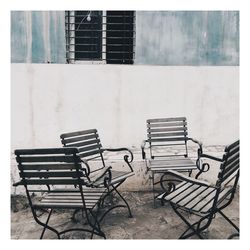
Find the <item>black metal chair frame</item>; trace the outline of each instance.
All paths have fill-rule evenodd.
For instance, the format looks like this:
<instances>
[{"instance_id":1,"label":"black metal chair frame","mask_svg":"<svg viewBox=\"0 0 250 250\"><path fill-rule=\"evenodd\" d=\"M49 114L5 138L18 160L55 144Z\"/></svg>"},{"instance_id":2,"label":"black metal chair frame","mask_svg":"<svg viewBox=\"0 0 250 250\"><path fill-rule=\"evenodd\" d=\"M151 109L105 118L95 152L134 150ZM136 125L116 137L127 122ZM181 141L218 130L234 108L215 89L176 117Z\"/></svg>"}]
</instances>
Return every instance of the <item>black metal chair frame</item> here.
<instances>
[{"instance_id":1,"label":"black metal chair frame","mask_svg":"<svg viewBox=\"0 0 250 250\"><path fill-rule=\"evenodd\" d=\"M202 232L208 228L218 212L231 226L232 226L236 229L237 233L232 234L227 238L230 239L239 236L239 227L222 212L222 210L231 204L235 195L239 178L239 141L237 141L225 148L225 153L221 159L207 154L201 154L200 157L202 160L207 159L213 160L220 163L220 170L216 184L212 185L207 182L188 177L175 171L171 171L168 173L183 181L176 188L172 193L164 193L158 196L162 203L169 202L175 212L184 222L188 227L179 238L184 239L189 238L195 235L202 239L204 238ZM181 211L186 211L188 215L193 214L199 218L194 224L188 221ZM195 204L194 202L202 193L201 189L209 190L208 194L200 199ZM207 163L203 163L203 165L210 165ZM182 190L183 187L190 186ZM189 188L193 186L193 189Z\"/></svg>"},{"instance_id":2,"label":"black metal chair frame","mask_svg":"<svg viewBox=\"0 0 250 250\"><path fill-rule=\"evenodd\" d=\"M98 133L96 129L91 129L87 130L79 131L74 132L66 133L60 135L61 141L64 147L77 147L80 152L79 154L81 158L82 162L84 162L87 167L88 168L83 170L87 172L87 176L89 176L96 171L98 173L98 177L94 179L88 179L100 188L104 184L98 180L108 173L110 177L109 189L102 202L101 206L104 207L104 202L106 198L110 197L113 192L118 194L118 195L124 203L126 205L119 204L114 206L110 208L111 210L120 207L126 207L128 211L128 215L131 219L133 216L130 207L128 203L121 193L118 191L118 187L123 184L126 179L135 174L131 165L133 158L133 153L127 148L104 148L102 147ZM124 161L128 167L128 171L119 173L121 175L114 176L117 171L111 167L106 165L103 154L105 151L112 152L120 152L125 151L129 153L123 156ZM102 161L102 167L95 169L91 169L91 161L98 159Z\"/></svg>"},{"instance_id":3,"label":"black metal chair frame","mask_svg":"<svg viewBox=\"0 0 250 250\"><path fill-rule=\"evenodd\" d=\"M198 172L194 178L198 178L203 172L207 172L209 169L208 165L206 168L201 166L198 160L199 156L202 152L202 143L197 140L193 138L188 137L187 124L186 117L177 117L173 118L169 118L147 119L147 135L148 139L143 141L141 145L142 157L145 161L147 172L150 171L151 173L150 179L152 180L152 184L154 203L155 207L155 201L158 194L155 187L159 184L163 190L170 192L173 188L173 183L177 179L168 179L165 177L171 177L168 173L169 170L175 170L183 172L188 172L190 177L193 170L198 170ZM197 151L197 159L195 162L189 158L188 153L188 142L191 141L198 146ZM149 161L156 162L156 167L159 159L169 161L173 166L159 166L159 169L154 169L149 166L150 165ZM167 147L182 146L184 147L184 154L169 154ZM164 155L154 155L154 147L166 148ZM147 157L145 148L148 143L149 157ZM156 181L155 175L161 174L160 180ZM183 171L178 165L181 159L183 166L182 165ZM167 190L166 187L166 183L167 185Z\"/></svg>"},{"instance_id":4,"label":"black metal chair frame","mask_svg":"<svg viewBox=\"0 0 250 250\"><path fill-rule=\"evenodd\" d=\"M43 227L40 239L42 239L46 230L47 229L55 233L59 240L63 234L73 231L83 231L91 234L91 240L94 234L106 239L105 233L101 229L100 224L104 218L112 208L105 211L101 215L101 205L109 188L109 184L111 180L110 169L106 170L106 175L102 176L103 188L96 187L93 182L88 182L88 177L83 170L85 167L80 158L79 153L77 148L69 148L54 148L32 149L21 149L15 150L16 160L18 164L19 172L21 180L13 185L16 187L21 185L25 187L26 193L33 217L36 222ZM81 210L84 214L90 229L84 228L70 228L59 232L57 229L48 224L51 216L54 209L71 209L75 211ZM42 222L37 214L38 210L48 211L48 216L45 222ZM33 193L41 194L41 199L39 202L33 200Z\"/></svg>"}]
</instances>

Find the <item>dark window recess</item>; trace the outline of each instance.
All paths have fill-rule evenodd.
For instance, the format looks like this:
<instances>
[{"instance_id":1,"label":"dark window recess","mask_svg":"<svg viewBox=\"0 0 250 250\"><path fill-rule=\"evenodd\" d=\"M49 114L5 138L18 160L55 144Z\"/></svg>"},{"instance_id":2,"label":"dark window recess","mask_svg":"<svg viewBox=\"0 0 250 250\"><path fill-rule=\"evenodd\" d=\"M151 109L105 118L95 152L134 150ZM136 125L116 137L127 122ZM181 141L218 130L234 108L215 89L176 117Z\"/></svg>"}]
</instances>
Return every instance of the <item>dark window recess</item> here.
<instances>
[{"instance_id":1,"label":"dark window recess","mask_svg":"<svg viewBox=\"0 0 250 250\"><path fill-rule=\"evenodd\" d=\"M133 64L134 52L134 11L107 11L107 16L106 39L106 62L109 64Z\"/></svg>"},{"instance_id":2,"label":"dark window recess","mask_svg":"<svg viewBox=\"0 0 250 250\"><path fill-rule=\"evenodd\" d=\"M76 61L87 60L85 61L98 60L105 60L107 64L133 64L134 56L134 49L135 29L134 25L135 21L135 15L134 11L105 11L106 15L104 17L102 11L66 11L65 19L66 23L66 41L67 61L70 63ZM104 19L106 23L102 23Z\"/></svg>"},{"instance_id":3,"label":"dark window recess","mask_svg":"<svg viewBox=\"0 0 250 250\"><path fill-rule=\"evenodd\" d=\"M75 11L75 60L100 60L102 57L102 11L91 11L91 15L92 16L88 17L90 11Z\"/></svg>"}]
</instances>

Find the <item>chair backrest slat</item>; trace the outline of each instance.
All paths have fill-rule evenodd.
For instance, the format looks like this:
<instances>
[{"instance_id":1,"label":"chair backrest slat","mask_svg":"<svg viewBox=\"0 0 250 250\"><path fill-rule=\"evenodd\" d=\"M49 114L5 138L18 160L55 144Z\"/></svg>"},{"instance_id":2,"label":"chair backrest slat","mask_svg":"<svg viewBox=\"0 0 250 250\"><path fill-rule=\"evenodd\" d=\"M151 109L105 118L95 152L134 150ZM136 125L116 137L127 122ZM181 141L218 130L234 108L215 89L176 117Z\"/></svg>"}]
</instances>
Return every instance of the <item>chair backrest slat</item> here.
<instances>
[{"instance_id":1,"label":"chair backrest slat","mask_svg":"<svg viewBox=\"0 0 250 250\"><path fill-rule=\"evenodd\" d=\"M146 131L149 133L165 132L169 132L171 131L175 132L180 131L186 131L187 129L187 127L168 127L164 128L150 128Z\"/></svg>"},{"instance_id":2,"label":"chair backrest slat","mask_svg":"<svg viewBox=\"0 0 250 250\"><path fill-rule=\"evenodd\" d=\"M78 170L81 168L81 161L78 152L77 148L54 148L52 149L33 149L15 150L16 159L18 163L18 167L20 172L20 176L24 182L28 185L66 185L70 184L73 185L77 185L81 183L80 179L83 175L83 172Z\"/></svg>"},{"instance_id":3,"label":"chair backrest slat","mask_svg":"<svg viewBox=\"0 0 250 250\"><path fill-rule=\"evenodd\" d=\"M180 146L184 149L179 148L179 155L187 155L187 149L186 145L188 133L187 128L187 123L185 117L177 117L173 118L169 118L147 119L147 136L150 147L151 157L167 156L166 151L159 147L159 143L161 144L160 146L172 146L175 142L179 144L176 144ZM163 151L163 155L159 152L159 151Z\"/></svg>"},{"instance_id":4,"label":"chair backrest slat","mask_svg":"<svg viewBox=\"0 0 250 250\"><path fill-rule=\"evenodd\" d=\"M103 152L102 147L97 130L95 129L88 129L90 130L85 130L67 133L62 134L60 137L61 137L61 141L65 148L66 147L71 147L73 146L78 148L80 157L85 159L86 160L95 159L99 159L98 158L102 160L102 165L104 165L104 163L102 153Z\"/></svg>"},{"instance_id":5,"label":"chair backrest slat","mask_svg":"<svg viewBox=\"0 0 250 250\"><path fill-rule=\"evenodd\" d=\"M225 153L223 157L223 161L220 167L220 171L218 177L218 181L221 183L227 181L235 172L239 172L240 162L240 149L239 140L229 146L225 149Z\"/></svg>"},{"instance_id":6,"label":"chair backrest slat","mask_svg":"<svg viewBox=\"0 0 250 250\"><path fill-rule=\"evenodd\" d=\"M31 163L33 164L22 164L21 167L24 170L48 170L58 170L58 167L61 170L67 169L70 170L76 167L74 163L69 163L53 164L49 163L43 164L35 164ZM79 163L79 167L80 169L80 165ZM20 168L19 170L21 170Z\"/></svg>"},{"instance_id":7,"label":"chair backrest slat","mask_svg":"<svg viewBox=\"0 0 250 250\"><path fill-rule=\"evenodd\" d=\"M152 118L151 120L147 120L147 127L150 128L160 127L164 128L167 127L165 128L170 127L181 127L187 125L187 123L185 122L156 122L153 120L152 122Z\"/></svg>"}]
</instances>

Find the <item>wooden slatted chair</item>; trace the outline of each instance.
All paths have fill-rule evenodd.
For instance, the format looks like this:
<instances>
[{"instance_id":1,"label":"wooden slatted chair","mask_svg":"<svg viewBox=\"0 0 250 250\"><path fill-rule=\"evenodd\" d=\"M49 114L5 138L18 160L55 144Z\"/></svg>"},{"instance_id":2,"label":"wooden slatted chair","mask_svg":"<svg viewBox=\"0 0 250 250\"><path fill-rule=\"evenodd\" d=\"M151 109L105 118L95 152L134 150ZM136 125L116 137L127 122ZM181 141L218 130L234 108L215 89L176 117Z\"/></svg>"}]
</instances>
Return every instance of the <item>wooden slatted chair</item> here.
<instances>
[{"instance_id":1,"label":"wooden slatted chair","mask_svg":"<svg viewBox=\"0 0 250 250\"><path fill-rule=\"evenodd\" d=\"M43 227L40 239L42 239L47 228L56 234L59 239L61 235L71 231L82 231L90 233L92 238L94 234L106 238L104 233L100 227L100 223L103 218L99 213L100 209L100 205L107 192L109 180L106 175L103 181L103 187L95 187L94 183L88 182L88 178L82 170L84 166L78 154L79 154L77 148L49 148L44 149L23 149L15 150L16 159L21 180L13 185L16 186L23 185L25 188L30 207L34 218L37 223ZM85 215L85 217L90 228L72 228L59 231L50 225L48 225L51 215L54 209L73 209L73 211L81 209ZM37 215L37 210L42 210L49 210L49 213L46 221L42 222ZM38 195L34 198L33 193ZM102 215L104 216L108 213Z\"/></svg>"},{"instance_id":2,"label":"wooden slatted chair","mask_svg":"<svg viewBox=\"0 0 250 250\"><path fill-rule=\"evenodd\" d=\"M148 119L147 122L147 140L143 141L141 146L142 152L142 157L145 161L147 169L147 171L151 171L151 175L153 187L154 204L155 206L156 190L155 186L161 183L161 187L165 190L171 191L174 180L167 179L168 171L173 170L185 172L189 172L189 177L194 169L199 171L196 178L203 172L208 171L208 169L203 169L199 168L199 164L188 156L188 141L191 141L198 145L198 152L197 157L198 159L198 154L202 153L202 147L201 143L194 139L188 137L187 125L187 121L185 117L178 117L174 118ZM145 147L147 143L149 151L149 156L146 155ZM161 175L160 181L156 180L156 175Z\"/></svg>"},{"instance_id":3,"label":"wooden slatted chair","mask_svg":"<svg viewBox=\"0 0 250 250\"><path fill-rule=\"evenodd\" d=\"M119 148L113 149L103 148L96 128L87 130L65 133L60 136L62 143L64 147L77 147L79 151L79 155L81 159L88 167L88 176L90 176L90 180L94 180L96 185L98 184L99 187L103 187L103 183L99 177L103 175L103 171L105 173L107 168L110 168L105 162L103 154L104 151L114 152L125 151L130 155L124 154L124 160L127 167L122 170L111 169L111 179L109 192L107 193L106 197L110 197L111 192L116 192L125 204L126 205L118 205L115 207L127 207L130 218L132 215L131 210L128 203L122 195L117 189L127 178L134 175L134 172L131 163L133 160L133 154L129 149L125 148ZM101 163L98 167L94 167L97 163Z\"/></svg>"},{"instance_id":4,"label":"wooden slatted chair","mask_svg":"<svg viewBox=\"0 0 250 250\"><path fill-rule=\"evenodd\" d=\"M220 169L217 181L214 186L207 182L188 177L175 171L169 171L174 176L184 180L176 186L175 190L170 193L163 193L157 197L163 202L168 201L178 216L186 223L188 227L179 238L185 239L197 234L198 238L203 238L201 233L208 228L217 213L219 213L224 218L237 230L237 235L239 235L239 228L221 211L231 204L235 194L239 177L239 165L240 161L239 150L240 146L238 140L225 148L225 152L222 159L214 157L209 155L203 154L199 157L213 160L220 163ZM194 223L189 222L181 211L181 210L198 216L198 220ZM231 238L236 235L235 233L228 238ZM207 162L202 164L208 164Z\"/></svg>"}]
</instances>

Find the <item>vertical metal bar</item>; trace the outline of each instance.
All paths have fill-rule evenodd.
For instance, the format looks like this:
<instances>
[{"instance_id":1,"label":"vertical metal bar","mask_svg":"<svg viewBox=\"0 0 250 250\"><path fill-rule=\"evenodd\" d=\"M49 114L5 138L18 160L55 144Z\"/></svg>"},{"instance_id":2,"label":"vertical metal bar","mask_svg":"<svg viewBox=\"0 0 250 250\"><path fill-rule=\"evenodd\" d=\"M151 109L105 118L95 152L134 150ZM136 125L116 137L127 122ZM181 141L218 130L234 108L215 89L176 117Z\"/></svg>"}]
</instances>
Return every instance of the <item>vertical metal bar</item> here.
<instances>
[{"instance_id":1,"label":"vertical metal bar","mask_svg":"<svg viewBox=\"0 0 250 250\"><path fill-rule=\"evenodd\" d=\"M132 43L132 47L133 45L132 52L133 62L134 64L135 56L136 40L136 11L133 11L133 30Z\"/></svg>"},{"instance_id":2,"label":"vertical metal bar","mask_svg":"<svg viewBox=\"0 0 250 250\"><path fill-rule=\"evenodd\" d=\"M183 136L185 136L185 143L186 155L183 156L188 157L188 152L187 143L187 139L186 141L187 134ZM186 129L185 131L186 126L185 121L187 120L185 119L183 120L184 126L184 133L186 131L188 133Z\"/></svg>"},{"instance_id":3,"label":"vertical metal bar","mask_svg":"<svg viewBox=\"0 0 250 250\"><path fill-rule=\"evenodd\" d=\"M69 11L69 34L68 32L69 40L69 63L74 63L75 61L75 11Z\"/></svg>"},{"instance_id":4,"label":"vertical metal bar","mask_svg":"<svg viewBox=\"0 0 250 250\"><path fill-rule=\"evenodd\" d=\"M156 207L155 200L155 190L154 183L155 185L154 178L154 173L152 170L152 178L153 192L153 200L154 204L153 202L154 208Z\"/></svg>"},{"instance_id":5,"label":"vertical metal bar","mask_svg":"<svg viewBox=\"0 0 250 250\"><path fill-rule=\"evenodd\" d=\"M150 158L153 159L152 152L152 146L151 141L149 140L149 144L150 154ZM150 126L146 128L151 129L150 122L146 123ZM152 132L148 132L148 139L151 139L149 137L149 136L151 133Z\"/></svg>"},{"instance_id":6,"label":"vertical metal bar","mask_svg":"<svg viewBox=\"0 0 250 250\"><path fill-rule=\"evenodd\" d=\"M107 41L106 37L107 33L107 11L102 11L102 60L105 61L106 64L106 51Z\"/></svg>"},{"instance_id":7,"label":"vertical metal bar","mask_svg":"<svg viewBox=\"0 0 250 250\"><path fill-rule=\"evenodd\" d=\"M45 231L47 228L49 220L51 216L53 210L51 209L49 209L49 214L45 223L45 225L41 234L40 239L42 239L44 235Z\"/></svg>"}]
</instances>

